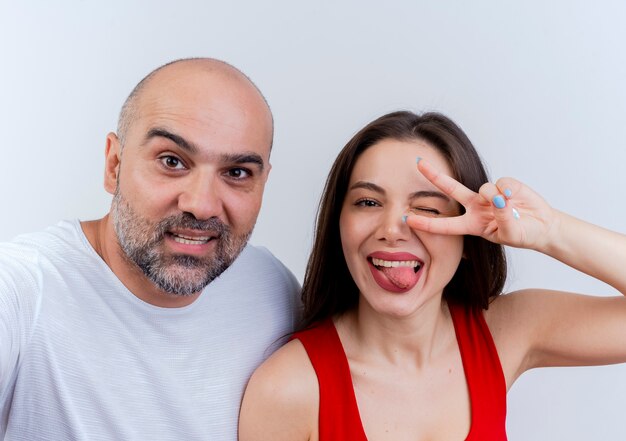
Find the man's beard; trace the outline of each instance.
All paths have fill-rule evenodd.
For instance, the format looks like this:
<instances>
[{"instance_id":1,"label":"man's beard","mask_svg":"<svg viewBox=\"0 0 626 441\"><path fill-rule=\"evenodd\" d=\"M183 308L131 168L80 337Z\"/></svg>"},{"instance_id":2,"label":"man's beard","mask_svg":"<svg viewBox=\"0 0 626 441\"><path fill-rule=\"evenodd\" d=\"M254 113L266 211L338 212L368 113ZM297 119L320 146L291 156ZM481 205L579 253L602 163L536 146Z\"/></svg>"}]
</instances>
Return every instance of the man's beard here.
<instances>
[{"instance_id":1,"label":"man's beard","mask_svg":"<svg viewBox=\"0 0 626 441\"><path fill-rule=\"evenodd\" d=\"M138 266L146 277L164 292L180 296L187 296L199 292L229 267L245 246L252 231L236 236L232 235L231 228L217 218L200 221L189 213L182 213L165 218L154 224L139 215L122 195L118 189L114 195L111 212L115 231L126 260ZM159 250L168 231L173 229L191 229L205 232L212 237L211 241L217 241L213 255L204 257L198 257L187 255L166 255L163 250Z\"/></svg>"}]
</instances>

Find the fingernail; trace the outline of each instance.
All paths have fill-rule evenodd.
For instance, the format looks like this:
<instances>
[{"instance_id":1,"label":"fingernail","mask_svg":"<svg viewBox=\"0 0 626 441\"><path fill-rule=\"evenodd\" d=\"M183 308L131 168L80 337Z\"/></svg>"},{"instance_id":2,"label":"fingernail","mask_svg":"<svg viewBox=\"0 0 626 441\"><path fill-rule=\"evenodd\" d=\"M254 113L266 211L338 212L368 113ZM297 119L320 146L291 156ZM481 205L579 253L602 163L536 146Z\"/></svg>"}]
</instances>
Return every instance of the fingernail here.
<instances>
[{"instance_id":1,"label":"fingernail","mask_svg":"<svg viewBox=\"0 0 626 441\"><path fill-rule=\"evenodd\" d=\"M512 208L512 212L515 219L518 220L520 219L520 215L518 211L514 208Z\"/></svg>"},{"instance_id":2,"label":"fingernail","mask_svg":"<svg viewBox=\"0 0 626 441\"><path fill-rule=\"evenodd\" d=\"M407 217L405 214L403 217L402 215L402 219L403 223L407 224L406 223Z\"/></svg>"},{"instance_id":3,"label":"fingernail","mask_svg":"<svg viewBox=\"0 0 626 441\"><path fill-rule=\"evenodd\" d=\"M501 209L505 207L506 205L506 203L504 199L501 195L496 195L493 199L494 206L497 208Z\"/></svg>"},{"instance_id":4,"label":"fingernail","mask_svg":"<svg viewBox=\"0 0 626 441\"><path fill-rule=\"evenodd\" d=\"M509 189L505 189L504 194L507 198L510 198L512 194L512 191Z\"/></svg>"},{"instance_id":5,"label":"fingernail","mask_svg":"<svg viewBox=\"0 0 626 441\"><path fill-rule=\"evenodd\" d=\"M419 163L422 158L421 157L417 157L416 159L416 163Z\"/></svg>"}]
</instances>

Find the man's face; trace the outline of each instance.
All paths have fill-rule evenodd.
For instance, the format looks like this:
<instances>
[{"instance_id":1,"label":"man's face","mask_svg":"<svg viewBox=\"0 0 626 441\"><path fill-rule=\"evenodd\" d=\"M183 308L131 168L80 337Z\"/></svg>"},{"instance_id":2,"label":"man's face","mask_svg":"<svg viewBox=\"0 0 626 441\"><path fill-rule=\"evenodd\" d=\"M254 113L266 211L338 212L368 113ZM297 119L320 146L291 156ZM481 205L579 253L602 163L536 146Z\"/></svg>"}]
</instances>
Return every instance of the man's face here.
<instances>
[{"instance_id":1,"label":"man's face","mask_svg":"<svg viewBox=\"0 0 626 441\"><path fill-rule=\"evenodd\" d=\"M271 141L271 123L264 103L250 86L230 78L207 78L206 72L186 72L153 79L139 101L137 117L128 132L117 169L111 215L117 236L126 261L139 267L145 276L162 291L177 295L190 295L200 291L231 264L245 245L252 231L261 205L263 189L270 167L268 160ZM107 190L114 183L107 181Z\"/></svg>"}]
</instances>

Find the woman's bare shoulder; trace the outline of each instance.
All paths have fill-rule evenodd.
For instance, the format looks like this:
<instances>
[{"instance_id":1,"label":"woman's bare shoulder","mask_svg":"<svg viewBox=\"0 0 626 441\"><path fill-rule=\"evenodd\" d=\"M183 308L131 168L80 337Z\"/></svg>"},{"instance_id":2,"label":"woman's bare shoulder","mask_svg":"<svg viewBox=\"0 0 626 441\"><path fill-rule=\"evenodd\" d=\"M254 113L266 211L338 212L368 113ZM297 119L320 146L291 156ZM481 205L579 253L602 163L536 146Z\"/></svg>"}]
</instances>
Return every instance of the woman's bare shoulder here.
<instances>
[{"instance_id":1,"label":"woman's bare shoulder","mask_svg":"<svg viewBox=\"0 0 626 441\"><path fill-rule=\"evenodd\" d=\"M533 321L528 319L532 316L532 310L537 299L532 290L526 290L501 295L492 301L488 309L484 311L484 316L497 349L507 384L508 389L524 371L528 369L527 358L530 350Z\"/></svg>"},{"instance_id":2,"label":"woman's bare shoulder","mask_svg":"<svg viewBox=\"0 0 626 441\"><path fill-rule=\"evenodd\" d=\"M317 395L318 389L317 377L304 347L299 340L295 339L287 343L273 354L257 369L250 380L248 387L254 386L260 390L264 390L279 399L285 394L290 401L300 396L309 399L312 392Z\"/></svg>"},{"instance_id":3,"label":"woman's bare shoulder","mask_svg":"<svg viewBox=\"0 0 626 441\"><path fill-rule=\"evenodd\" d=\"M301 341L294 339L279 349L262 364L253 374L246 389L240 413L239 436L240 441L249 441L265 439L280 440L308 440L316 438L319 401L319 391L317 377Z\"/></svg>"}]
</instances>

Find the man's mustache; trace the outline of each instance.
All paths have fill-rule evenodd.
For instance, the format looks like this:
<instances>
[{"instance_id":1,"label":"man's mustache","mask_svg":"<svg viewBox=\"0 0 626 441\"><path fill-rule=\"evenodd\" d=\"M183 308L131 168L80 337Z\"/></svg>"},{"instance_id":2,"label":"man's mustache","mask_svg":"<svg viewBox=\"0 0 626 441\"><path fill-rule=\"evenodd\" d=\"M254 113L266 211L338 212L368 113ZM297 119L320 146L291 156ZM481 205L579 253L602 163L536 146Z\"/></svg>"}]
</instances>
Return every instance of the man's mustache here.
<instances>
[{"instance_id":1,"label":"man's mustache","mask_svg":"<svg viewBox=\"0 0 626 441\"><path fill-rule=\"evenodd\" d=\"M218 237L230 233L230 227L225 224L217 217L212 217L206 220L199 220L189 213L181 213L181 214L170 216L161 220L157 225L155 229L155 236L161 237L167 232L173 229L190 229L209 232Z\"/></svg>"}]
</instances>

